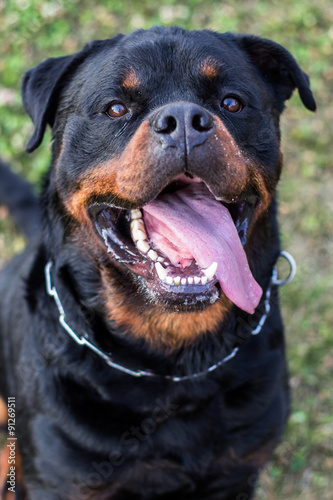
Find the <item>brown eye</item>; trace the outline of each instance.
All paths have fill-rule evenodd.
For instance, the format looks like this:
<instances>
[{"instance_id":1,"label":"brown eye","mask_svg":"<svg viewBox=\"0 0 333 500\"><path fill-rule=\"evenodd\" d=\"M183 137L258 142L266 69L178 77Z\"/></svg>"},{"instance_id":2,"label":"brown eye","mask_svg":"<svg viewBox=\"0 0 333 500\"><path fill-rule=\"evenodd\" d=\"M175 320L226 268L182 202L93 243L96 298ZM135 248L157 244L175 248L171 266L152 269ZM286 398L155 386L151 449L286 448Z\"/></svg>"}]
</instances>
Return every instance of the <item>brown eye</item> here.
<instances>
[{"instance_id":1,"label":"brown eye","mask_svg":"<svg viewBox=\"0 0 333 500\"><path fill-rule=\"evenodd\" d=\"M106 114L110 117L115 118L119 118L123 116L128 113L128 110L126 106L120 102L115 102L111 104L106 111Z\"/></svg>"},{"instance_id":2,"label":"brown eye","mask_svg":"<svg viewBox=\"0 0 333 500\"><path fill-rule=\"evenodd\" d=\"M242 110L243 107L241 103L236 98L229 96L230 97L226 97L222 102L222 107L226 110L232 113L236 113Z\"/></svg>"}]
</instances>

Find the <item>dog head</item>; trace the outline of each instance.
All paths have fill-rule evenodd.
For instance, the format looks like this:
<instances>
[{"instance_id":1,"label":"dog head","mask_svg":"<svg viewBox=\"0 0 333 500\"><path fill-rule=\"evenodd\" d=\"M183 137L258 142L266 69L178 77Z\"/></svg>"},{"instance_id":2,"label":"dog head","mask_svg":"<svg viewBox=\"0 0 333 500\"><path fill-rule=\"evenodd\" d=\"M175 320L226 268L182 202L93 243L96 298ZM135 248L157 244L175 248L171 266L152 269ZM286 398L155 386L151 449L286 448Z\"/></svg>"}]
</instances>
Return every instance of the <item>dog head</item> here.
<instances>
[{"instance_id":1,"label":"dog head","mask_svg":"<svg viewBox=\"0 0 333 500\"><path fill-rule=\"evenodd\" d=\"M101 294L110 319L130 330L149 335L159 330L181 338L216 329L225 315L234 305L251 314L258 305L274 259L271 242L278 239L272 206L282 164L280 149L279 117L294 89L298 89L301 100L308 109L315 110L315 105L307 77L287 50L271 41L248 35L219 34L208 31L188 31L177 28L153 28L89 44L80 52L71 56L47 60L26 74L22 86L24 104L36 127L27 149L31 151L40 145L47 124L52 125L54 142L49 192L55 201L48 207L64 226L62 237L80 252L85 252L99 270L101 281Z\"/></svg>"}]
</instances>

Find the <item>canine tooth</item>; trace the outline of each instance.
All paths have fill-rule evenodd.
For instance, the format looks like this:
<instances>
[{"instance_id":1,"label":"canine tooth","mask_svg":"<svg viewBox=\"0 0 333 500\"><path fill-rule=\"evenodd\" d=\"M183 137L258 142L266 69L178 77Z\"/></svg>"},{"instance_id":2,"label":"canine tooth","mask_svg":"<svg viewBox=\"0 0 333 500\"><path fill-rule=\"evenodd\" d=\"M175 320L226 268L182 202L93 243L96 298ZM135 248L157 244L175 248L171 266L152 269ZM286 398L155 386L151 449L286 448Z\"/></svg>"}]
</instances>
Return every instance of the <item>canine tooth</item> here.
<instances>
[{"instance_id":1,"label":"canine tooth","mask_svg":"<svg viewBox=\"0 0 333 500\"><path fill-rule=\"evenodd\" d=\"M181 280L181 284L184 285L186 285L187 281L186 278L182 278Z\"/></svg>"},{"instance_id":2,"label":"canine tooth","mask_svg":"<svg viewBox=\"0 0 333 500\"><path fill-rule=\"evenodd\" d=\"M200 278L196 276L194 278L194 282L195 284L199 284L201 282L201 278Z\"/></svg>"},{"instance_id":3,"label":"canine tooth","mask_svg":"<svg viewBox=\"0 0 333 500\"><path fill-rule=\"evenodd\" d=\"M171 276L167 276L166 279L166 283L170 285L173 285L174 282L172 277Z\"/></svg>"},{"instance_id":4,"label":"canine tooth","mask_svg":"<svg viewBox=\"0 0 333 500\"><path fill-rule=\"evenodd\" d=\"M155 263L155 268L158 275L161 281L165 281L167 276L167 270L163 268L163 266L158 262Z\"/></svg>"},{"instance_id":5,"label":"canine tooth","mask_svg":"<svg viewBox=\"0 0 333 500\"><path fill-rule=\"evenodd\" d=\"M151 250L148 251L148 254L147 254L150 259L154 261L158 260L158 256L157 252L151 249Z\"/></svg>"},{"instance_id":6,"label":"canine tooth","mask_svg":"<svg viewBox=\"0 0 333 500\"><path fill-rule=\"evenodd\" d=\"M188 284L192 285L194 280L193 281L193 277L189 277L188 280Z\"/></svg>"},{"instance_id":7,"label":"canine tooth","mask_svg":"<svg viewBox=\"0 0 333 500\"><path fill-rule=\"evenodd\" d=\"M157 259L158 262L164 263L164 261L163 257L160 257L160 255ZM167 265L166 262L165 265Z\"/></svg>"},{"instance_id":8,"label":"canine tooth","mask_svg":"<svg viewBox=\"0 0 333 500\"><path fill-rule=\"evenodd\" d=\"M203 276L202 278L201 276L201 284L203 284L203 285L207 283L208 279L207 276Z\"/></svg>"},{"instance_id":9,"label":"canine tooth","mask_svg":"<svg viewBox=\"0 0 333 500\"><path fill-rule=\"evenodd\" d=\"M141 252L146 254L149 251L150 247L149 243L145 240L138 240L136 244L137 247Z\"/></svg>"},{"instance_id":10,"label":"canine tooth","mask_svg":"<svg viewBox=\"0 0 333 500\"><path fill-rule=\"evenodd\" d=\"M216 272L218 264L216 263L218 262L213 262L208 268L203 270L203 272L209 281L212 280Z\"/></svg>"},{"instance_id":11,"label":"canine tooth","mask_svg":"<svg viewBox=\"0 0 333 500\"><path fill-rule=\"evenodd\" d=\"M181 280L180 276L178 276L174 278L174 281L175 285L180 285Z\"/></svg>"},{"instance_id":12,"label":"canine tooth","mask_svg":"<svg viewBox=\"0 0 333 500\"><path fill-rule=\"evenodd\" d=\"M142 217L142 215L141 210L137 209L133 209L132 211L131 209L131 219L133 220L137 219L141 219Z\"/></svg>"}]
</instances>

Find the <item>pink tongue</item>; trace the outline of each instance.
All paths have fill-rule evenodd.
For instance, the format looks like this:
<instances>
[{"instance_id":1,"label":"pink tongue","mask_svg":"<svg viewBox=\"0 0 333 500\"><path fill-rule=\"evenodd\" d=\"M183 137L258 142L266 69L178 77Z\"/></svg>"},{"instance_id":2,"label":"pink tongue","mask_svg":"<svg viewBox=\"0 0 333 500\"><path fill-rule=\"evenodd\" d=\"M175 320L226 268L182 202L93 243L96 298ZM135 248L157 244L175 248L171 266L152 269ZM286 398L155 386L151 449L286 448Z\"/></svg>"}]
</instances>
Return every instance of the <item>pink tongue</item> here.
<instances>
[{"instance_id":1,"label":"pink tongue","mask_svg":"<svg viewBox=\"0 0 333 500\"><path fill-rule=\"evenodd\" d=\"M232 302L245 311L253 313L261 298L262 290L253 277L248 265L246 254L242 246L235 226L228 210L214 198L203 183L192 182L192 183L174 193L161 195L143 208L145 222L150 240L166 255L174 266L187 267L194 259L200 267L206 268L216 261L218 265L215 275L219 282L224 293Z\"/></svg>"}]
</instances>

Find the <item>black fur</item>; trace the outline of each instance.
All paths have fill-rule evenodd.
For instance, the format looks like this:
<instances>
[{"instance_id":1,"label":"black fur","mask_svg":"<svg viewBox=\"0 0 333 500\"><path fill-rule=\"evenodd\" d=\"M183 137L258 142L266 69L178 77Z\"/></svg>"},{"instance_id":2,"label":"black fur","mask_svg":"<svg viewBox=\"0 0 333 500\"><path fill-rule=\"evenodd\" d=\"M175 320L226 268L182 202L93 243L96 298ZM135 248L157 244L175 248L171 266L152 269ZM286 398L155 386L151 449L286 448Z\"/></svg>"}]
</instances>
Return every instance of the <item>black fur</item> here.
<instances>
[{"instance_id":1,"label":"black fur","mask_svg":"<svg viewBox=\"0 0 333 500\"><path fill-rule=\"evenodd\" d=\"M29 500L101 499L130 500L243 500L252 498L259 471L282 436L288 413L289 395L282 324L276 287L272 289L271 312L259 336L250 336L249 331L255 327L263 312L261 303L253 317L233 306L218 332L207 332L193 341L173 349L160 349L140 338L135 338L106 316L101 290L101 267L106 265L112 274L112 285L134 305L143 292L136 277L117 262L109 263L107 255L97 256L97 247L86 252L84 232L66 207L66 200L79 188L76 184L80 175L121 154L140 125L160 107L174 101L193 101L219 116L244 154L264 167L273 191L280 174L278 117L296 87L306 107L314 111L315 105L306 76L286 49L273 42L246 35L188 32L179 28L155 28L104 41L93 42L76 55L55 59L49 59L26 74L22 88L24 104L36 127L26 150L32 151L40 144L47 124L53 127L53 159L41 203L43 229L41 233L37 204L27 187L20 181L13 187L13 175L0 165L0 198L12 209L15 219L32 236L34 224L38 234L23 254L12 260L0 274L0 388L2 397L15 396L17 407L17 435L23 462L24 478ZM254 276L265 291L268 287L273 266L280 252L275 197L246 247ZM53 261L52 276L68 316L67 320L77 333L85 335L106 352L113 352L115 361L135 369L151 369L162 377L137 379L113 369L92 352L75 344L58 322L59 313L45 289L44 268L49 260ZM221 88L242 94L247 106L243 117L227 115L218 108ZM202 82L194 71L197 61L209 56L221 62L223 79L216 82ZM238 345L237 356L212 373L201 378L178 383L162 378L167 374L183 375L204 370L231 352ZM126 123L113 121L105 116L105 109L112 99L123 99L134 108L133 118ZM125 93L118 89L130 66L140 74L140 92ZM34 215L27 214L15 200L26 199ZM213 178L208 165L199 163L194 168ZM114 202L118 207L126 204L115 195ZM175 153L172 169L180 161ZM167 175L156 170L151 176Z\"/></svg>"},{"instance_id":2,"label":"black fur","mask_svg":"<svg viewBox=\"0 0 333 500\"><path fill-rule=\"evenodd\" d=\"M24 232L28 238L35 238L41 231L41 213L39 201L32 189L32 186L23 179L11 172L8 165L3 163L0 159L0 177L1 181L0 186L0 203L8 207L13 218L18 227Z\"/></svg>"}]
</instances>

